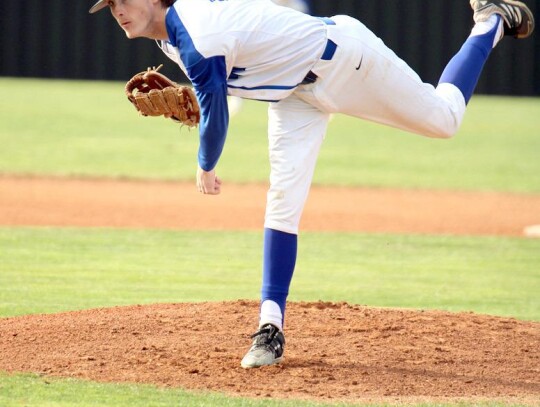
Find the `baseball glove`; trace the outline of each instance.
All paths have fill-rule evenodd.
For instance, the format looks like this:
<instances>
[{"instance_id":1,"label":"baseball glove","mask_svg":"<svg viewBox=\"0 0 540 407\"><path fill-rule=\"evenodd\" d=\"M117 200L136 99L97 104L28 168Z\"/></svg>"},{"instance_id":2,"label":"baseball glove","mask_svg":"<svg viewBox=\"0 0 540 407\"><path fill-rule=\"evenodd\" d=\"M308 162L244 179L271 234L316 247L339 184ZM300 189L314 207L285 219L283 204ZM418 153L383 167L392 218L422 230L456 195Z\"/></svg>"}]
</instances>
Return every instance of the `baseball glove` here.
<instances>
[{"instance_id":1,"label":"baseball glove","mask_svg":"<svg viewBox=\"0 0 540 407\"><path fill-rule=\"evenodd\" d=\"M194 91L189 87L179 85L157 71L163 66L161 65L156 68L150 68L133 76L127 83L125 87L125 92L128 99L143 116L164 116L182 124L193 127L197 126L200 120L200 112L198 102Z\"/></svg>"}]
</instances>

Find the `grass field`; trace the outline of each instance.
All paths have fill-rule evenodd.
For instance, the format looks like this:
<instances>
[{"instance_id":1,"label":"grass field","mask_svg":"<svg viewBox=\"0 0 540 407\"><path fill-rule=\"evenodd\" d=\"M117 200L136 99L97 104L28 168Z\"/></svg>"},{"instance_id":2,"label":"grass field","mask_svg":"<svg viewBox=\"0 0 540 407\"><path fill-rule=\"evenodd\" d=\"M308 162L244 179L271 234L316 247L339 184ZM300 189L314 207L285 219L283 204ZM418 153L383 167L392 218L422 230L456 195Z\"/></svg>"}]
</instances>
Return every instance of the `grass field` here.
<instances>
[{"instance_id":1,"label":"grass field","mask_svg":"<svg viewBox=\"0 0 540 407\"><path fill-rule=\"evenodd\" d=\"M194 392L187 392L180 389L161 389L151 386L122 384L118 385L97 383L70 379L62 380L52 378L42 378L35 375L5 375L0 372L0 401L3 406L84 407L167 407L171 406L192 407L315 407L341 407L364 406L357 404L327 403L316 403L297 400L285 401L265 400L254 400L226 397L216 393L210 393L202 394ZM415 407L470 407L471 403L457 402L452 404L442 403L438 404L416 403ZM478 407L508 407L511 405L497 402L478 401L473 404ZM370 406L390 406L390 404L370 404Z\"/></svg>"},{"instance_id":2,"label":"grass field","mask_svg":"<svg viewBox=\"0 0 540 407\"><path fill-rule=\"evenodd\" d=\"M197 232L140 230L24 228L0 228L0 317L128 304L258 298L262 234L250 232ZM463 310L540 321L540 241L517 238L304 233L300 241L298 265L290 300L316 300L345 301L373 306ZM139 118L124 97L121 83L24 80L1 79L0 86L14 98L14 104L0 103L0 173L40 175L192 180L196 166L197 132L175 127L163 119ZM486 190L540 194L540 99L522 98L475 97L471 103L463 127L456 138L446 141L427 139L340 116L333 120L318 163L316 184L435 189ZM311 406L315 403L286 402L241 399L146 386L102 384L70 380L45 379L32 375L0 375L0 406ZM230 134L219 170L226 182L265 182L268 170L265 131L265 104L246 103L243 111L232 120ZM211 260L204 256L204 247L212 247L215 252Z\"/></svg>"},{"instance_id":3,"label":"grass field","mask_svg":"<svg viewBox=\"0 0 540 407\"><path fill-rule=\"evenodd\" d=\"M0 228L0 262L2 269L0 276L0 316L8 316L62 311L139 303L228 300L240 298L257 299L260 283L260 255L262 248L262 233L248 232L194 232L143 230L137 231L106 229L62 229ZM539 276L540 254L538 241L516 238L466 237L305 233L300 240L299 257L290 300L308 300L343 301L374 306L426 308L510 316L531 320L540 320ZM207 247L212 247L213 255L210 259L205 254Z\"/></svg>"},{"instance_id":4,"label":"grass field","mask_svg":"<svg viewBox=\"0 0 540 407\"><path fill-rule=\"evenodd\" d=\"M288 401L260 400L252 400L237 398L228 398L216 393L203 394L184 391L180 389L161 389L150 386L118 385L95 383L69 379L65 380L43 378L33 375L23 375L13 376L0 374L0 385L4 386L5 392L0 393L0 400L3 406L84 407L122 407L126 406L135 407L167 407L171 406L196 407L339 407L367 406L358 404L328 403L315 403L297 400ZM519 406L519 404L510 404L497 402L479 401L473 404L464 402L429 404L425 403L414 403L415 407L469 407L473 405L477 407L502 407ZM373 407L386 407L392 404L369 404Z\"/></svg>"},{"instance_id":5,"label":"grass field","mask_svg":"<svg viewBox=\"0 0 540 407\"><path fill-rule=\"evenodd\" d=\"M0 102L0 173L72 175L189 180L194 179L198 141L198 132L179 127L164 119L138 117L130 103L126 101L121 83L20 80L0 79L0 86L11 95L12 103ZM540 194L540 98L511 98L477 97L472 99L461 130L452 140L429 139L339 115L332 121L320 155L314 182L319 184L386 187L508 191ZM266 103L246 102L240 114L232 119L228 139L218 169L224 181L251 182L266 182L268 175L266 128Z\"/></svg>"}]
</instances>

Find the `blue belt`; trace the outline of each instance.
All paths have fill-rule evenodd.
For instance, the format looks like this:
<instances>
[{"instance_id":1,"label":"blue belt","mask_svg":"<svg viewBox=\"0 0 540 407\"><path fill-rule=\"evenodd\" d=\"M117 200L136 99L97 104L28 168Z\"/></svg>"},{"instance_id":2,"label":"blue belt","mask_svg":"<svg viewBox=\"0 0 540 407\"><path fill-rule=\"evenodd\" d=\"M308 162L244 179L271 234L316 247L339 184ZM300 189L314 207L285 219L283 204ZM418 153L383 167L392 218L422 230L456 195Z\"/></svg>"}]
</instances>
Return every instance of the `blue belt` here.
<instances>
[{"instance_id":1,"label":"blue belt","mask_svg":"<svg viewBox=\"0 0 540 407\"><path fill-rule=\"evenodd\" d=\"M332 59L335 53L338 45L328 38L325 49L320 59L323 60L327 60L327 61ZM313 83L317 80L318 76L310 70L300 84L300 85L304 85ZM320 18L326 25L335 25L335 22L329 18L322 17Z\"/></svg>"}]
</instances>

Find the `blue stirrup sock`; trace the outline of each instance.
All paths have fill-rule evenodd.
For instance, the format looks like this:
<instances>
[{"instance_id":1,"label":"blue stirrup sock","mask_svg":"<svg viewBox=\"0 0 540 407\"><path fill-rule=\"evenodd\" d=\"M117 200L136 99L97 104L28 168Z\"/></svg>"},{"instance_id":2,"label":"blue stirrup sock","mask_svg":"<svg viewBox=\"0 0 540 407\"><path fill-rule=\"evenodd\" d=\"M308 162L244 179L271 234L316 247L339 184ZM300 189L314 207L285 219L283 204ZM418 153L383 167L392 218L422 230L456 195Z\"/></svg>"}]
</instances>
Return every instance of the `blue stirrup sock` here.
<instances>
[{"instance_id":1,"label":"blue stirrup sock","mask_svg":"<svg viewBox=\"0 0 540 407\"><path fill-rule=\"evenodd\" d=\"M490 24L490 30L481 34L475 34L475 30L482 27L475 27L472 32L471 36L466 40L462 47L458 52L450 61L442 73L439 83L449 83L454 85L461 91L467 104L470 100L477 84L484 65L494 46L498 41L501 34L501 17L493 14L492 18L484 23L478 23L481 25L486 24Z\"/></svg>"},{"instance_id":2,"label":"blue stirrup sock","mask_svg":"<svg viewBox=\"0 0 540 407\"><path fill-rule=\"evenodd\" d=\"M267 228L265 228L264 233L263 256L263 278L261 294L261 318L260 323L272 323L282 329L284 319L286 302L295 266L297 254L297 235L283 232Z\"/></svg>"}]
</instances>

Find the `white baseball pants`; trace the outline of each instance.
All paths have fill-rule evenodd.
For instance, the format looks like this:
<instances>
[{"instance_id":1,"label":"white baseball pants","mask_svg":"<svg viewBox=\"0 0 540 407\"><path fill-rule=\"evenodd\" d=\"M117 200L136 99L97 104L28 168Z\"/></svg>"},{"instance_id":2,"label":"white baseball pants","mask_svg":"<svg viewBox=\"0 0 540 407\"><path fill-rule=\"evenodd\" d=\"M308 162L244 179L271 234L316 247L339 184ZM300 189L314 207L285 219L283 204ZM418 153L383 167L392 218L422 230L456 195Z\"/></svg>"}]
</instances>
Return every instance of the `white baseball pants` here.
<instances>
[{"instance_id":1,"label":"white baseball pants","mask_svg":"<svg viewBox=\"0 0 540 407\"><path fill-rule=\"evenodd\" d=\"M265 219L265 227L289 233L297 234L302 211L309 191L318 155L331 113L341 113L387 125L424 136L438 138L450 138L457 132L465 112L465 100L458 88L450 84L443 84L436 87L422 82L418 75L365 26L357 20L347 16L334 16L335 25L328 25L328 38L337 44L337 49L331 61L321 60L311 69L319 78L312 84L299 86L292 95L269 106L269 154L271 171Z\"/></svg>"}]
</instances>

